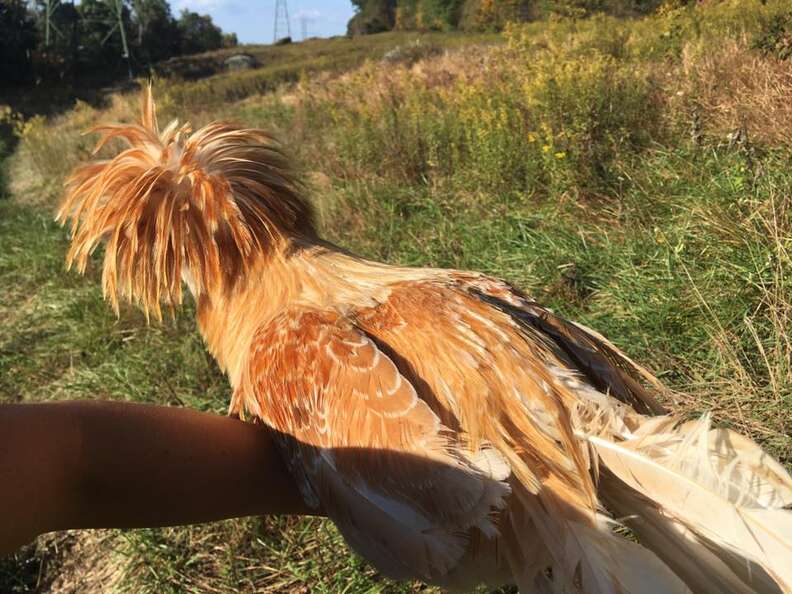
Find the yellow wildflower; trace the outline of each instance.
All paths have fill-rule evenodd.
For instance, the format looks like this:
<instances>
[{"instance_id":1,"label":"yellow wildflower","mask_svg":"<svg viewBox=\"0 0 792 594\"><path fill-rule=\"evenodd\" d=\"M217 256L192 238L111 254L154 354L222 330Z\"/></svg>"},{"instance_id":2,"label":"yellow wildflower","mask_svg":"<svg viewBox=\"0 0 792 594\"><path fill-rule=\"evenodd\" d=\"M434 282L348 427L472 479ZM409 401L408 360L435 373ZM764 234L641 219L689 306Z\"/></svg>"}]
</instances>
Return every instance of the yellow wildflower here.
<instances>
[{"instance_id":1,"label":"yellow wildflower","mask_svg":"<svg viewBox=\"0 0 792 594\"><path fill-rule=\"evenodd\" d=\"M566 157L566 153L563 151L561 151L554 153L554 155L558 160L563 159Z\"/></svg>"}]
</instances>

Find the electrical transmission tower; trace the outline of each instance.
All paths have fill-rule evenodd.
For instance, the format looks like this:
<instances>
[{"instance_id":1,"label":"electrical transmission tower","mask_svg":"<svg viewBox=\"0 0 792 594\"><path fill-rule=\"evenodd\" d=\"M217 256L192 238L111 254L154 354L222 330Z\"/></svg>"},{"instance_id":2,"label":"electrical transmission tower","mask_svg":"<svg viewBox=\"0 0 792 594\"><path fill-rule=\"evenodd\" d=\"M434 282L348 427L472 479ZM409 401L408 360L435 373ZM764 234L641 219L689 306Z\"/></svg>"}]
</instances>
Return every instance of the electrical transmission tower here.
<instances>
[{"instance_id":1,"label":"electrical transmission tower","mask_svg":"<svg viewBox=\"0 0 792 594\"><path fill-rule=\"evenodd\" d=\"M51 32L54 32L55 35L60 35L60 32L53 22L53 16L60 4L60 0L44 0L44 9L43 7L45 26L45 46L49 47L53 36Z\"/></svg>"},{"instance_id":2,"label":"electrical transmission tower","mask_svg":"<svg viewBox=\"0 0 792 594\"><path fill-rule=\"evenodd\" d=\"M124 23L124 0L100 0L108 9L109 14L108 18L92 19L81 17L82 22L100 22L112 26L99 44L103 46L117 31L121 42L121 57L126 61L129 78L132 79L131 57L128 45ZM55 23L54 15L59 8L65 4L65 0L43 0L42 16L45 24L45 46L49 47L56 38L63 35ZM73 11L75 0L69 0Z\"/></svg>"},{"instance_id":3,"label":"electrical transmission tower","mask_svg":"<svg viewBox=\"0 0 792 594\"><path fill-rule=\"evenodd\" d=\"M123 0L109 0L110 7L113 10L116 22L113 27L102 42L102 45L117 30L118 30L122 44L122 56L126 61L128 70L128 74L130 81L133 77L129 48L128 47L126 35L123 18Z\"/></svg>"},{"instance_id":4,"label":"electrical transmission tower","mask_svg":"<svg viewBox=\"0 0 792 594\"><path fill-rule=\"evenodd\" d=\"M287 4L287 0L276 0L275 3L274 31L273 36L273 44L283 37L291 37L290 23Z\"/></svg>"}]
</instances>

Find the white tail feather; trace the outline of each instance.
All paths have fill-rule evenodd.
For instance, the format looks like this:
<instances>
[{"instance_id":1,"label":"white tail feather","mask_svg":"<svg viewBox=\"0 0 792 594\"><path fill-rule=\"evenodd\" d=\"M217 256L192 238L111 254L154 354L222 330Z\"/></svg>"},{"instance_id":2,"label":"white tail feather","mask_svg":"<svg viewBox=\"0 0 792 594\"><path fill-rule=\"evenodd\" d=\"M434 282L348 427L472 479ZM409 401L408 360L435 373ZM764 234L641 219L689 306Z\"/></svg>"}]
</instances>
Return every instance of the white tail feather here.
<instances>
[{"instance_id":1,"label":"white tail feather","mask_svg":"<svg viewBox=\"0 0 792 594\"><path fill-rule=\"evenodd\" d=\"M609 473L604 473L601 484L601 496L608 506L624 515L630 515L623 521L638 537L642 545L653 551L660 558L697 594L777 594L781 592L769 576L757 566L744 561L738 571L722 560L723 551L718 555L699 537L673 518L665 514L652 502Z\"/></svg>"},{"instance_id":2,"label":"white tail feather","mask_svg":"<svg viewBox=\"0 0 792 594\"><path fill-rule=\"evenodd\" d=\"M610 533L606 534L598 530L578 524L569 524L580 547L586 553L581 565L581 575L583 584L587 586L586 592L646 594L691 594L691 590L651 551L635 543Z\"/></svg>"},{"instance_id":3,"label":"white tail feather","mask_svg":"<svg viewBox=\"0 0 792 594\"><path fill-rule=\"evenodd\" d=\"M527 511L529 522L512 522L506 542L513 573L522 594L540 593L569 594L583 592L587 594L691 594L691 590L664 562L650 550L623 538L612 530L614 522L598 514L590 525L567 518L552 504L544 504L540 497L516 487L513 492L520 502L520 506L513 506L510 513L517 519ZM548 580L541 570L544 565L552 567L552 581ZM526 533L535 535L530 544L524 541ZM538 555L535 542L543 545L542 556Z\"/></svg>"},{"instance_id":4,"label":"white tail feather","mask_svg":"<svg viewBox=\"0 0 792 594\"><path fill-rule=\"evenodd\" d=\"M792 594L792 512L780 508L788 500L792 483L788 474L774 462L770 462L757 446L744 438L735 439L731 432L710 431L709 418L705 416L700 421L670 430L668 425L657 423L658 433L648 432L618 443L599 436L588 436L604 466L625 484L651 501L660 513L695 535L698 542L709 549L736 575L738 566L746 567L743 560L755 563L776 581L781 592ZM666 525L663 537L672 536ZM680 542L687 537L680 533Z\"/></svg>"}]
</instances>

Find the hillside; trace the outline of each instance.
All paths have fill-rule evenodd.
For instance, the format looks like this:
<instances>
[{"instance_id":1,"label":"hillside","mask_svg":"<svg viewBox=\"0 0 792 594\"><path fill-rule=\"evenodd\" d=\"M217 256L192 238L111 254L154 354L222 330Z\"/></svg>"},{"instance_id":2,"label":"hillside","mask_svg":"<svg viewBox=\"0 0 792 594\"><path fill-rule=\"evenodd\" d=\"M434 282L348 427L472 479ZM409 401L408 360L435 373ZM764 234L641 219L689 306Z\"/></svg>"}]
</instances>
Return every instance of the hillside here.
<instances>
[{"instance_id":1,"label":"hillside","mask_svg":"<svg viewBox=\"0 0 792 594\"><path fill-rule=\"evenodd\" d=\"M785 0L732 0L666 10L640 19L556 19L511 26L498 35L388 33L356 39L317 40L291 46L251 48L261 67L194 80L158 77L154 88L164 119L177 116L199 125L221 117L272 130L285 141L303 170L325 235L357 253L395 263L476 269L508 279L560 313L599 330L675 389L673 407L691 414L711 409L720 422L739 427L792 468L792 342L787 332L792 316L792 113L789 50L792 46L792 11ZM51 220L66 173L89 154L92 139L80 133L98 121L129 121L137 116L138 93L114 94L97 107L82 103L57 117L19 120L4 112L19 139L2 172L6 197L0 203L0 402L95 398L158 403L225 412L229 386L205 352L188 306L167 323L147 325L141 314L126 307L117 319L101 297L97 266L85 278L63 270L68 234ZM433 592L417 584L393 585L348 551L330 523L314 519L247 519L202 526L157 530L82 532L44 537L11 560L0 561L0 592L93 592ZM203 56L209 65L220 63L223 53Z\"/></svg>"}]
</instances>

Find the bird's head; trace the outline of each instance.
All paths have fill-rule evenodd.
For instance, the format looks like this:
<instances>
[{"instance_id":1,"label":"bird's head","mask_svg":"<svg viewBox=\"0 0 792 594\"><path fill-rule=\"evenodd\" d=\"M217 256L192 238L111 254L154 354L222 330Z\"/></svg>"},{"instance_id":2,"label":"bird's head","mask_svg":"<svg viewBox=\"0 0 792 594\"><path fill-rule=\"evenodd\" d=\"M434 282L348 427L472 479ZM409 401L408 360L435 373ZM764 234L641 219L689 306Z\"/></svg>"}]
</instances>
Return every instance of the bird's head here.
<instances>
[{"instance_id":1,"label":"bird's head","mask_svg":"<svg viewBox=\"0 0 792 594\"><path fill-rule=\"evenodd\" d=\"M102 134L94 154L115 137L129 145L111 159L99 160L78 167L67 181L65 197L56 218L62 223L71 221L72 244L66 261L83 273L89 257L100 243L106 242L103 270L103 291L117 312L119 297L139 305L146 314L160 318L162 305L171 307L182 302L182 283L186 281L196 296L211 296L231 288L250 268L254 261L279 251L294 237L313 237L314 231L311 207L301 196L301 186L277 142L267 132L214 122L192 133L190 126L173 121L160 132L150 87L144 94L141 123L130 125L101 125L91 131Z\"/></svg>"}]
</instances>

